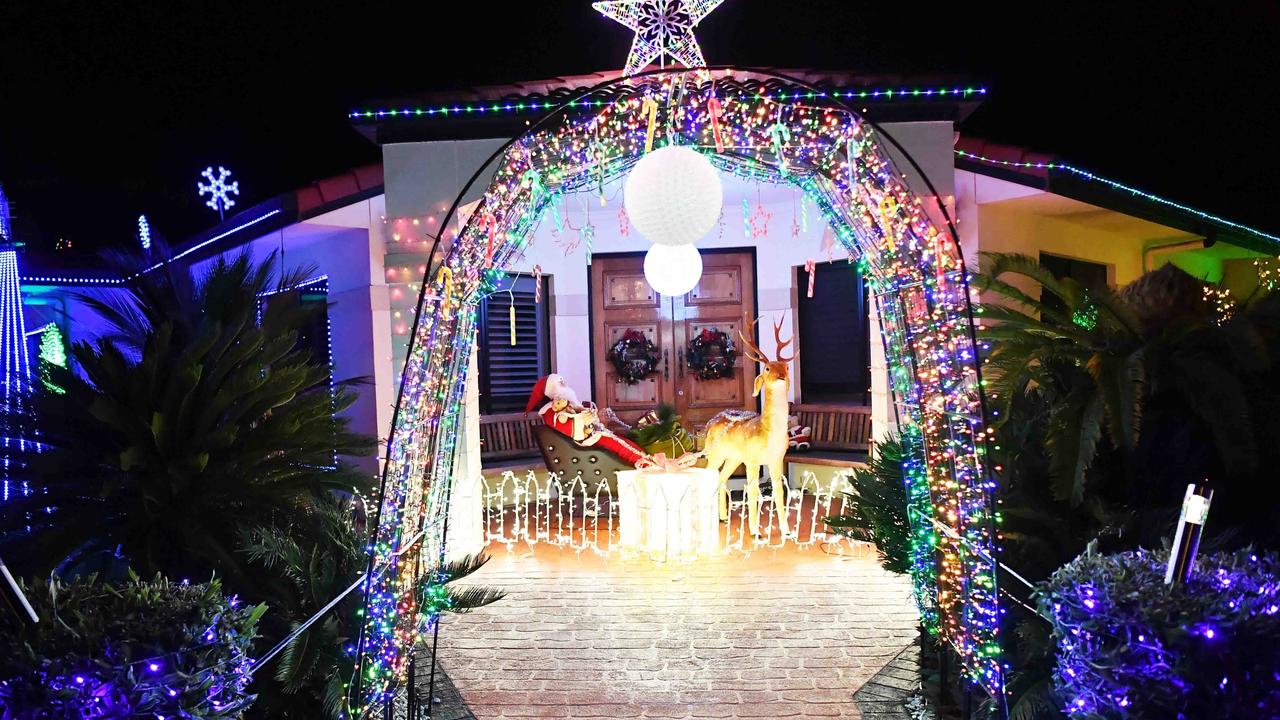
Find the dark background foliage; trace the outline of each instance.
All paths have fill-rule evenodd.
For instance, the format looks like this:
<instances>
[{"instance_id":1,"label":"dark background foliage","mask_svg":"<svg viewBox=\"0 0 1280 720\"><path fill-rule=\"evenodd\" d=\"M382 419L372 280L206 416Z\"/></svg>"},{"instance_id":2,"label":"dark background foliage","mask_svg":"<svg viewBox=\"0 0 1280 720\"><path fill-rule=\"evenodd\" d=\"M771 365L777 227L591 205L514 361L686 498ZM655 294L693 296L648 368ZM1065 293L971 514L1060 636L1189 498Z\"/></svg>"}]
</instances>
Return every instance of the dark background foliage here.
<instances>
[{"instance_id":1,"label":"dark background foliage","mask_svg":"<svg viewBox=\"0 0 1280 720\"><path fill-rule=\"evenodd\" d=\"M599 16L586 1L462 3L253 2L242 0L161 4L147 0L104 3L16 0L3 5L0 74L6 109L0 116L0 179L13 198L19 235L40 248L67 237L78 249L130 244L139 213L148 213L155 231L176 240L215 221L194 193L198 174L206 165L226 164L241 182L241 208L303 183L380 157L377 149L349 128L347 111L415 92L579 74L621 67L631 40L628 30ZM1271 207L1271 169L1280 153L1280 136L1267 130L1280 105L1280 55L1274 52L1280 13L1273 2L1052 2L1026 6L930 4L911 6L842 0L727 0L698 30L709 63L787 68L806 67L896 75L966 74L991 87L988 101L962 128L975 135L1058 153L1080 165L1223 215L1277 230Z\"/></svg>"}]
</instances>

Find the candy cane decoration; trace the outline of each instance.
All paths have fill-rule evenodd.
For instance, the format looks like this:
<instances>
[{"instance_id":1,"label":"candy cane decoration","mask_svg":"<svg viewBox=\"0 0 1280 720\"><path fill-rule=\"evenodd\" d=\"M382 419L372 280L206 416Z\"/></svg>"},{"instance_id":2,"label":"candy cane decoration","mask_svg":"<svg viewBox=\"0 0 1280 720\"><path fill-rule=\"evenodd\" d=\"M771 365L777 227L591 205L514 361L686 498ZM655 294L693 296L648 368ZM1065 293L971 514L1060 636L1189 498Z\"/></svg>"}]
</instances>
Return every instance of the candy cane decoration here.
<instances>
[{"instance_id":1,"label":"candy cane decoration","mask_svg":"<svg viewBox=\"0 0 1280 720\"><path fill-rule=\"evenodd\" d=\"M540 265L535 265L533 271L535 282L535 303L539 305L541 301L542 281L542 269Z\"/></svg>"},{"instance_id":2,"label":"candy cane decoration","mask_svg":"<svg viewBox=\"0 0 1280 720\"><path fill-rule=\"evenodd\" d=\"M603 208L607 203L605 192L605 149L602 143L598 139L593 142L593 154L596 160L597 174L597 185L600 204Z\"/></svg>"},{"instance_id":3,"label":"candy cane decoration","mask_svg":"<svg viewBox=\"0 0 1280 720\"><path fill-rule=\"evenodd\" d=\"M563 230L563 222L558 207L558 203L560 199L558 195L552 197L550 204L550 207L552 214L557 233Z\"/></svg>"},{"instance_id":4,"label":"candy cane decoration","mask_svg":"<svg viewBox=\"0 0 1280 720\"><path fill-rule=\"evenodd\" d=\"M496 233L496 221L492 213L487 212L482 216L481 223L482 228L486 235L486 268L490 268L493 266L494 246L494 237Z\"/></svg>"},{"instance_id":5,"label":"candy cane decoration","mask_svg":"<svg viewBox=\"0 0 1280 720\"><path fill-rule=\"evenodd\" d=\"M805 268L808 276L807 298L814 298L816 268L816 261L813 259L807 259L805 262Z\"/></svg>"},{"instance_id":6,"label":"candy cane decoration","mask_svg":"<svg viewBox=\"0 0 1280 720\"><path fill-rule=\"evenodd\" d=\"M442 294L442 306L441 313L443 318L447 318L449 311L449 304L452 297L453 283L453 275L452 271L449 267L445 266L440 269L439 274L441 278Z\"/></svg>"},{"instance_id":7,"label":"candy cane decoration","mask_svg":"<svg viewBox=\"0 0 1280 720\"><path fill-rule=\"evenodd\" d=\"M777 121L770 126L769 130L772 140L775 157L777 158L780 172L785 176L788 172L788 168L786 160L783 153L784 143L789 143L792 139L792 135L790 129L782 120L782 108L780 105Z\"/></svg>"},{"instance_id":8,"label":"candy cane decoration","mask_svg":"<svg viewBox=\"0 0 1280 720\"><path fill-rule=\"evenodd\" d=\"M708 107L715 145L717 153L723 153L725 149L721 127L721 119L723 112L723 107L718 97L714 92L714 85L708 103Z\"/></svg>"},{"instance_id":9,"label":"candy cane decoration","mask_svg":"<svg viewBox=\"0 0 1280 720\"><path fill-rule=\"evenodd\" d=\"M516 318L516 311L514 305L514 297L512 294L511 299L511 303L509 306L509 322L510 344L513 347L517 345Z\"/></svg>"},{"instance_id":10,"label":"candy cane decoration","mask_svg":"<svg viewBox=\"0 0 1280 720\"><path fill-rule=\"evenodd\" d=\"M897 212L898 208L898 202L892 195L886 194L881 200L879 207L881 217L884 223L888 225L892 223Z\"/></svg>"},{"instance_id":11,"label":"candy cane decoration","mask_svg":"<svg viewBox=\"0 0 1280 720\"><path fill-rule=\"evenodd\" d=\"M861 142L856 145L854 138L849 138L847 142L846 156L847 160L848 184L851 191L858 187L857 182L857 172L855 160L860 150Z\"/></svg>"},{"instance_id":12,"label":"candy cane decoration","mask_svg":"<svg viewBox=\"0 0 1280 720\"><path fill-rule=\"evenodd\" d=\"M531 168L522 175L522 181L528 182L531 189L530 202L535 204L537 200L546 190L542 180L541 173L535 169Z\"/></svg>"},{"instance_id":13,"label":"candy cane decoration","mask_svg":"<svg viewBox=\"0 0 1280 720\"><path fill-rule=\"evenodd\" d=\"M656 128L656 120L658 108L658 103L651 97L646 97L642 104L641 109L642 115L647 115L647 127L645 149L646 154L652 151Z\"/></svg>"}]
</instances>

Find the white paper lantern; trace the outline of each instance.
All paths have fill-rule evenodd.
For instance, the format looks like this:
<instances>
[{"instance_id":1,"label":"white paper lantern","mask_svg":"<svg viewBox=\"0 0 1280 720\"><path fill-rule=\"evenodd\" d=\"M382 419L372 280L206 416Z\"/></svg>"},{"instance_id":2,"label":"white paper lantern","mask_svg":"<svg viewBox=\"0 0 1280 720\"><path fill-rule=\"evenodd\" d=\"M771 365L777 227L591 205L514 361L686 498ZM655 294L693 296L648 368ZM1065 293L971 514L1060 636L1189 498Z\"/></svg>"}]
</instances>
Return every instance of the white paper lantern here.
<instances>
[{"instance_id":1,"label":"white paper lantern","mask_svg":"<svg viewBox=\"0 0 1280 720\"><path fill-rule=\"evenodd\" d=\"M686 294L697 285L702 275L703 265L702 259L696 247L692 244L678 245L662 245L654 244L647 253L644 262L644 271L646 279L653 289L665 296L678 296Z\"/></svg>"},{"instance_id":2,"label":"white paper lantern","mask_svg":"<svg viewBox=\"0 0 1280 720\"><path fill-rule=\"evenodd\" d=\"M723 202L723 193L719 173L706 157L690 148L682 146L667 146L649 153L633 167L626 182L624 200L629 220L639 233L655 245L679 245L693 243L711 230L719 219Z\"/></svg>"}]
</instances>

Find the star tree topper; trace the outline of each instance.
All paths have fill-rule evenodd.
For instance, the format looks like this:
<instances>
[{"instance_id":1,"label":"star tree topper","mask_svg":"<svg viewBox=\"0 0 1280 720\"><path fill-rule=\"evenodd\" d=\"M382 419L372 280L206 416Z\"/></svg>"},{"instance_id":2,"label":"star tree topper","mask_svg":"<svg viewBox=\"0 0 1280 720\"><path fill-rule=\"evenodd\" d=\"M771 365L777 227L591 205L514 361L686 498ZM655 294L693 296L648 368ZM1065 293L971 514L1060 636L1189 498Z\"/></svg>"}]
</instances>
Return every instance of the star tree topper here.
<instances>
[{"instance_id":1,"label":"star tree topper","mask_svg":"<svg viewBox=\"0 0 1280 720\"><path fill-rule=\"evenodd\" d=\"M693 31L700 21L721 4L724 0L612 0L593 3L593 7L602 14L624 25L636 33L624 72L626 76L637 74L656 59L668 57L687 67L704 67L706 63Z\"/></svg>"}]
</instances>

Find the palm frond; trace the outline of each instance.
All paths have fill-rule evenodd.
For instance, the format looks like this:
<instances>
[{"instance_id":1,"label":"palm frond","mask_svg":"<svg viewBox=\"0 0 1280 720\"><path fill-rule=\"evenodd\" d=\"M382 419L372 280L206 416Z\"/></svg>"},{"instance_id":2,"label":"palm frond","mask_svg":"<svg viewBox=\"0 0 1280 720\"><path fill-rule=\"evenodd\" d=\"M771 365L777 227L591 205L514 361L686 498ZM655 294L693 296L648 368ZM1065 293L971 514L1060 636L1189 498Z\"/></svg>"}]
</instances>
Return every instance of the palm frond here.
<instances>
[{"instance_id":1,"label":"palm frond","mask_svg":"<svg viewBox=\"0 0 1280 720\"><path fill-rule=\"evenodd\" d=\"M1075 507L1083 501L1086 470L1092 463L1102 433L1104 408L1101 396L1094 392L1083 390L1072 393L1068 400L1053 411L1049 430L1044 441L1050 456L1050 477L1055 499L1068 502Z\"/></svg>"},{"instance_id":2,"label":"palm frond","mask_svg":"<svg viewBox=\"0 0 1280 720\"><path fill-rule=\"evenodd\" d=\"M484 587L468 587L459 589L448 588L450 602L448 612L454 614L465 614L499 601L505 597L506 593L499 589Z\"/></svg>"}]
</instances>

